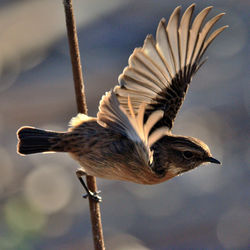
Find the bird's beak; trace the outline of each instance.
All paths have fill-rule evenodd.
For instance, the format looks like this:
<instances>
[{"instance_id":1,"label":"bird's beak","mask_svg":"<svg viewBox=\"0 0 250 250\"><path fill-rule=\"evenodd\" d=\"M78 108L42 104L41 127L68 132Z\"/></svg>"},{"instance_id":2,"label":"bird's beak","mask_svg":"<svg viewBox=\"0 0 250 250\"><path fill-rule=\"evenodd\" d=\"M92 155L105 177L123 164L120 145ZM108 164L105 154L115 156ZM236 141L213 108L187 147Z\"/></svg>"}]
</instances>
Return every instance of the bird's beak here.
<instances>
[{"instance_id":1,"label":"bird's beak","mask_svg":"<svg viewBox=\"0 0 250 250\"><path fill-rule=\"evenodd\" d=\"M214 163L217 164L221 164L220 161L219 161L216 159L212 157L209 157L205 160L208 162Z\"/></svg>"}]
</instances>

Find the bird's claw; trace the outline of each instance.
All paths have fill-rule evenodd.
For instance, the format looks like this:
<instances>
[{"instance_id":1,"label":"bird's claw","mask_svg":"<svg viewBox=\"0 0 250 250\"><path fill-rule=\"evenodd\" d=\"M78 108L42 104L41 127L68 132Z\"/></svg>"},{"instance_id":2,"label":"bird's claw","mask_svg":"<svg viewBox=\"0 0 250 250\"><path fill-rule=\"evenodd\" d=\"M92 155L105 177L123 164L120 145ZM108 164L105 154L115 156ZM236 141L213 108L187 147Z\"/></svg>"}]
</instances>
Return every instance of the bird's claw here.
<instances>
[{"instance_id":1,"label":"bird's claw","mask_svg":"<svg viewBox=\"0 0 250 250\"><path fill-rule=\"evenodd\" d=\"M83 199L84 197L85 199L89 197L90 198L94 201L97 202L102 202L102 197L97 194L101 193L101 191L93 192L89 191L87 194L83 195Z\"/></svg>"}]
</instances>

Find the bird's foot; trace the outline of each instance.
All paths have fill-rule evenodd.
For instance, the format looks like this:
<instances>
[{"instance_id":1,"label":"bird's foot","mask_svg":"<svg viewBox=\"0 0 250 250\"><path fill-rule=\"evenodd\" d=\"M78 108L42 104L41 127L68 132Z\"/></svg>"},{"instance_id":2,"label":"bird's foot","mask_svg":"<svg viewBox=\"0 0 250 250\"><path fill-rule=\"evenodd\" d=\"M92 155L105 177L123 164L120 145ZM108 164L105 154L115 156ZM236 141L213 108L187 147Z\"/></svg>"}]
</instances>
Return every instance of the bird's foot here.
<instances>
[{"instance_id":1,"label":"bird's foot","mask_svg":"<svg viewBox=\"0 0 250 250\"><path fill-rule=\"evenodd\" d=\"M97 202L102 202L102 197L97 194L101 193L101 191L93 192L89 190L88 190L87 194L83 195L82 197L86 199L87 198L89 197L90 198L94 201Z\"/></svg>"},{"instance_id":2,"label":"bird's foot","mask_svg":"<svg viewBox=\"0 0 250 250\"><path fill-rule=\"evenodd\" d=\"M78 169L76 172L76 174L80 182L86 191L88 193L82 196L82 197L86 199L88 197L92 199L93 201L97 202L101 202L102 200L103 199L99 196L97 195L102 191L93 192L90 190L89 189L85 183L82 177L83 176L87 174L81 169Z\"/></svg>"}]
</instances>

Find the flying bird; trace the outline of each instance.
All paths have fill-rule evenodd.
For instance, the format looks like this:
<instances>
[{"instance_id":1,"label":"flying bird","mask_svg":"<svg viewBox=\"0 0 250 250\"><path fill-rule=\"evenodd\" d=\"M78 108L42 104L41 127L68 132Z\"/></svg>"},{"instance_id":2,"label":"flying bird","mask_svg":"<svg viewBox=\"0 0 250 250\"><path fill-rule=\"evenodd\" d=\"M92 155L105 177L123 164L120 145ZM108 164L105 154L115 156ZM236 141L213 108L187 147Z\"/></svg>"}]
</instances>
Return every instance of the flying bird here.
<instances>
[{"instance_id":1,"label":"flying bird","mask_svg":"<svg viewBox=\"0 0 250 250\"><path fill-rule=\"evenodd\" d=\"M203 25L205 19L212 7L205 8L191 21L195 6L193 3L186 10L180 19L180 6L175 9L167 22L163 18L158 25L155 40L151 34L146 37L143 47L135 49L128 61L128 65L118 79L119 84L103 96L100 102L97 117L91 117L83 114L79 114L71 120L69 129L65 132L59 132L44 130L26 126L20 128L17 132L18 141L17 150L20 155L48 152L67 152L82 165L77 171L77 175L90 197L99 202L101 197L89 190L81 178L84 174L102 178L134 182L141 184L155 184L163 182L180 174L193 169L204 163L210 162L220 164L212 155L208 146L200 140L192 137L172 134L171 130L176 116L183 102L190 83L193 76L204 63L203 55L210 44L227 26L220 27L211 33L209 32L224 13L219 14L209 20Z\"/></svg>"}]
</instances>

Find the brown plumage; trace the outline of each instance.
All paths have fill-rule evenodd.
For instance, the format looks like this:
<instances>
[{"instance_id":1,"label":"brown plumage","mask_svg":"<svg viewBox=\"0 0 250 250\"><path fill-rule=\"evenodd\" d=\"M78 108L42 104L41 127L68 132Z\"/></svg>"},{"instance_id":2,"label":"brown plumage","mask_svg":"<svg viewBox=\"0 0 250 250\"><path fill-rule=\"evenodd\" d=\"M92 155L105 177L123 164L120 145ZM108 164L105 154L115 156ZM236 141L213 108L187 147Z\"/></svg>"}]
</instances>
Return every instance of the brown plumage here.
<instances>
[{"instance_id":1,"label":"brown plumage","mask_svg":"<svg viewBox=\"0 0 250 250\"><path fill-rule=\"evenodd\" d=\"M223 13L211 19L201 28L203 21L212 7L206 8L196 17L191 25L191 19L194 8L194 3L185 11L179 23L180 7L176 8L171 16L167 25L163 18L160 22L157 30L155 42L151 35L147 36L142 48L137 48L129 58L129 64L119 78L119 85L104 95L100 103L97 119L81 114L71 120L71 128L66 132L45 131L30 127L21 127L17 133L18 137L18 152L23 155L44 152L67 152L82 165L81 173L103 178L130 181L142 184L156 184L167 180L179 174L191 170L205 162L220 163L213 158L207 145L196 138L173 135L170 131L177 113L183 101L192 77L203 63L202 58L205 51L214 38L226 28L226 26L219 28L210 35L208 33L215 23L219 20Z\"/></svg>"}]
</instances>

